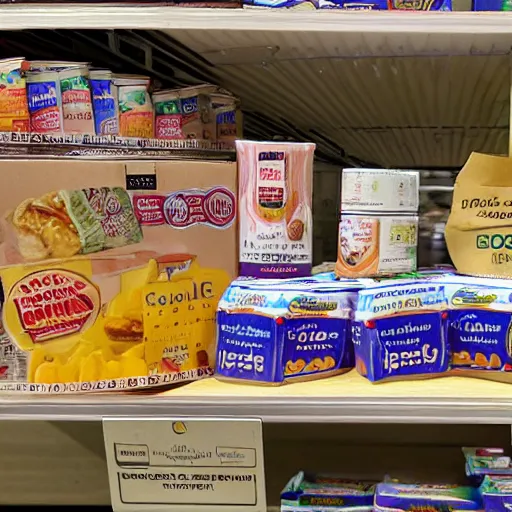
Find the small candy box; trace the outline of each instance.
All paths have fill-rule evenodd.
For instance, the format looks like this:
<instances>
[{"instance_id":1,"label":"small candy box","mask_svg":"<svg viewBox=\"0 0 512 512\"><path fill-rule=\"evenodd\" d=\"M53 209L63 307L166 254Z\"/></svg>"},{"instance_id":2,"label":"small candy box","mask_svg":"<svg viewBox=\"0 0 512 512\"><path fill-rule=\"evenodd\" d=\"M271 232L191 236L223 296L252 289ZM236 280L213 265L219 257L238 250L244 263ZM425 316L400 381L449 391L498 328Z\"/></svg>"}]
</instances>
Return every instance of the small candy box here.
<instances>
[{"instance_id":1,"label":"small candy box","mask_svg":"<svg viewBox=\"0 0 512 512\"><path fill-rule=\"evenodd\" d=\"M462 276L453 276L447 283L449 299L449 336L451 341L452 359L452 367L454 371L463 372L468 375L496 380L512 381L512 281L504 279L493 279Z\"/></svg>"},{"instance_id":2,"label":"small candy box","mask_svg":"<svg viewBox=\"0 0 512 512\"><path fill-rule=\"evenodd\" d=\"M335 476L306 474L301 471L288 482L281 494L281 512L322 512L355 511L359 512L372 511L375 489L375 482L362 482L343 479Z\"/></svg>"},{"instance_id":3,"label":"small candy box","mask_svg":"<svg viewBox=\"0 0 512 512\"><path fill-rule=\"evenodd\" d=\"M374 506L376 512L416 511L421 510L432 512L438 511L442 512L463 510L482 511L483 507L480 495L477 488L445 485L427 485L382 483L377 485Z\"/></svg>"},{"instance_id":4,"label":"small candy box","mask_svg":"<svg viewBox=\"0 0 512 512\"><path fill-rule=\"evenodd\" d=\"M274 280L262 279L240 279L233 282L220 301L217 316L218 341L216 370L218 378L251 381L255 383L279 385L289 381L310 380L345 372L353 367L353 349L350 337L350 327L359 284L355 281L335 282L310 278L305 279Z\"/></svg>"},{"instance_id":5,"label":"small candy box","mask_svg":"<svg viewBox=\"0 0 512 512\"><path fill-rule=\"evenodd\" d=\"M481 485L486 475L499 477L506 476L512 477L512 466L510 456L505 455L503 448L463 448L463 452L466 460L466 474L473 485Z\"/></svg>"},{"instance_id":6,"label":"small candy box","mask_svg":"<svg viewBox=\"0 0 512 512\"><path fill-rule=\"evenodd\" d=\"M509 512L512 508L512 476L486 476L480 488L480 492L486 512Z\"/></svg>"},{"instance_id":7,"label":"small candy box","mask_svg":"<svg viewBox=\"0 0 512 512\"><path fill-rule=\"evenodd\" d=\"M391 378L399 379L432 376L438 376L449 369L449 346L447 334L448 322L447 302L444 284L439 277L434 275L420 279L410 279L388 280L381 282L370 280L359 280L366 285L359 293L354 321L352 325L352 337L355 351L356 367L359 373L373 382Z\"/></svg>"}]
</instances>

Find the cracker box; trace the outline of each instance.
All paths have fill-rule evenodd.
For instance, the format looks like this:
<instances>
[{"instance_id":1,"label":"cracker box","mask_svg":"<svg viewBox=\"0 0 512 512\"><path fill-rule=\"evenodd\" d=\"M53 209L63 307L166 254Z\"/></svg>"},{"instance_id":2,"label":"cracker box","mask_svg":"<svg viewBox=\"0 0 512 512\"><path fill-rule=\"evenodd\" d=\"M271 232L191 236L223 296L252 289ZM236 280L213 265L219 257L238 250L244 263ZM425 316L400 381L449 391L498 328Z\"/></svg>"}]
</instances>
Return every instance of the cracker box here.
<instances>
[{"instance_id":1,"label":"cracker box","mask_svg":"<svg viewBox=\"0 0 512 512\"><path fill-rule=\"evenodd\" d=\"M333 281L313 277L283 280L273 279L241 279L234 281L226 291L219 304L217 319L217 378L230 381L274 385L322 378L346 372L353 368L354 353L350 337L350 330L357 290L361 287L357 281Z\"/></svg>"},{"instance_id":2,"label":"cracker box","mask_svg":"<svg viewBox=\"0 0 512 512\"><path fill-rule=\"evenodd\" d=\"M352 338L354 346L356 368L360 374L374 382L392 379L399 380L440 376L448 372L450 359L449 355L447 298L443 281L434 275L420 279L392 279L379 282L374 280L366 280L364 289L359 292L355 320L352 325Z\"/></svg>"},{"instance_id":3,"label":"cracker box","mask_svg":"<svg viewBox=\"0 0 512 512\"><path fill-rule=\"evenodd\" d=\"M3 294L1 356L0 390L47 393L127 390L197 379L211 374L214 361L215 315L218 300L236 274L237 264L236 229L236 165L230 162L182 161L134 162L112 161L16 161L0 161L0 276Z\"/></svg>"},{"instance_id":4,"label":"cracker box","mask_svg":"<svg viewBox=\"0 0 512 512\"><path fill-rule=\"evenodd\" d=\"M327 475L307 474L301 471L290 480L281 494L281 512L313 512L317 511L330 512L372 512L375 489L375 482L369 482L344 479L335 475Z\"/></svg>"}]
</instances>

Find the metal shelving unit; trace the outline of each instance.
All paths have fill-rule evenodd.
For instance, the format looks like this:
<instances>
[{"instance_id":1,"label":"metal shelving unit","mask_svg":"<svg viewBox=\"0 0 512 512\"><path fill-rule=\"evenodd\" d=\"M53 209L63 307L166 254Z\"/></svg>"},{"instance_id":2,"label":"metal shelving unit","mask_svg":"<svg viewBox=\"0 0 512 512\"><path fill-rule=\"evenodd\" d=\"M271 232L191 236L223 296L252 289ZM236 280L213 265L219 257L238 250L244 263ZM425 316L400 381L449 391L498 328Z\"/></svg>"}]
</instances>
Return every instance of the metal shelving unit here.
<instances>
[{"instance_id":1,"label":"metal shelving unit","mask_svg":"<svg viewBox=\"0 0 512 512\"><path fill-rule=\"evenodd\" d=\"M507 154L509 137L510 51L512 44L512 13L433 12L415 13L216 10L145 6L81 5L46 5L0 5L0 49L13 53L8 39L17 34L16 49L22 52L24 31L30 31L31 44L24 46L35 53L44 47L46 59L65 48L76 57L92 52L127 61L119 40L143 49L144 62L131 62L147 74L172 58L173 66L161 66L161 79L182 84L208 80L228 88L241 97L251 134L281 134L316 141L324 159L337 163L365 162L382 166L458 170L472 151ZM444 479L460 468L451 462L461 454L457 443L484 443L492 433L499 444L509 443L512 420L512 385L454 377L444 379L371 385L353 372L336 378L275 388L233 385L208 379L155 395L93 395L50 397L20 395L0 396L0 452L4 457L0 475L2 503L19 504L36 503L108 505L109 499L100 420L106 416L156 417L175 416L242 416L263 418L269 463L268 487L275 498L284 475L291 475L307 457L313 468L334 469L340 465L339 451L346 454L348 471L359 457L362 470L377 466L384 469L391 458L415 460L425 473L441 464ZM376 461L371 447L385 445L381 461ZM320 428L328 434L323 444L318 433Z\"/></svg>"}]
</instances>

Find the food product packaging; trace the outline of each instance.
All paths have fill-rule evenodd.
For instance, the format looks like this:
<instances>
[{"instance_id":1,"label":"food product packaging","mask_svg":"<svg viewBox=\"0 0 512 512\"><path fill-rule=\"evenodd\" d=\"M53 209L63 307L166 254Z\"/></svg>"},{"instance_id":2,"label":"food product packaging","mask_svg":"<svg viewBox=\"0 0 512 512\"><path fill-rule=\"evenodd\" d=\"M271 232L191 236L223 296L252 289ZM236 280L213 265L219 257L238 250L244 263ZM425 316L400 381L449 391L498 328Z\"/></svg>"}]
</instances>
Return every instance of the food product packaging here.
<instances>
[{"instance_id":1,"label":"food product packaging","mask_svg":"<svg viewBox=\"0 0 512 512\"><path fill-rule=\"evenodd\" d=\"M512 476L486 476L480 488L480 493L483 499L484 508L486 512L507 512L511 510L512 506Z\"/></svg>"},{"instance_id":2,"label":"food product packaging","mask_svg":"<svg viewBox=\"0 0 512 512\"><path fill-rule=\"evenodd\" d=\"M180 97L179 90L173 90L169 91L161 91L154 93L152 97L155 111L155 136L157 139L176 140L180 140L185 138L183 131L183 116Z\"/></svg>"},{"instance_id":3,"label":"food product packaging","mask_svg":"<svg viewBox=\"0 0 512 512\"><path fill-rule=\"evenodd\" d=\"M113 77L112 72L105 70L91 70L89 75L91 90L95 130L96 135L118 135L119 131L119 120L117 90L113 83Z\"/></svg>"},{"instance_id":4,"label":"food product packaging","mask_svg":"<svg viewBox=\"0 0 512 512\"><path fill-rule=\"evenodd\" d=\"M335 267L336 275L340 277L353 278L391 275L397 273L412 272L416 270L417 262L418 215L407 215L364 213L341 213L339 228L338 257Z\"/></svg>"},{"instance_id":5,"label":"food product packaging","mask_svg":"<svg viewBox=\"0 0 512 512\"><path fill-rule=\"evenodd\" d=\"M261 8L280 8L299 9L303 10L308 9L331 9L354 10L402 10L425 11L452 11L452 0L359 0L361 1L340 0L244 0L244 7ZM505 9L491 9L494 10L507 10ZM480 0L485 2L490 0Z\"/></svg>"},{"instance_id":6,"label":"food product packaging","mask_svg":"<svg viewBox=\"0 0 512 512\"><path fill-rule=\"evenodd\" d=\"M56 71L36 71L34 72L27 72L26 78L28 107L30 119L30 132L51 135L63 135L63 119L59 73Z\"/></svg>"},{"instance_id":7,"label":"food product packaging","mask_svg":"<svg viewBox=\"0 0 512 512\"><path fill-rule=\"evenodd\" d=\"M315 5L317 9L331 9L354 10L388 10L388 0L363 0L359 1L347 0L315 0Z\"/></svg>"},{"instance_id":8,"label":"food product packaging","mask_svg":"<svg viewBox=\"0 0 512 512\"><path fill-rule=\"evenodd\" d=\"M215 118L211 103L211 94L218 88L210 85L204 85L185 88L179 90L182 116L182 126L183 138L188 139L198 139L214 141L216 138L216 129Z\"/></svg>"},{"instance_id":9,"label":"food product packaging","mask_svg":"<svg viewBox=\"0 0 512 512\"><path fill-rule=\"evenodd\" d=\"M455 266L460 273L474 275L512 278L512 159L473 153L457 177L454 189L452 207L445 231L445 238L450 256Z\"/></svg>"},{"instance_id":10,"label":"food product packaging","mask_svg":"<svg viewBox=\"0 0 512 512\"><path fill-rule=\"evenodd\" d=\"M371 512L373 508L375 482L366 482L346 479L332 475L324 475L306 474L301 471L291 479L281 493L281 512L301 512L322 511L337 512L346 511Z\"/></svg>"},{"instance_id":11,"label":"food product packaging","mask_svg":"<svg viewBox=\"0 0 512 512\"><path fill-rule=\"evenodd\" d=\"M461 510L483 511L483 504L477 488L451 485L428 485L389 483L379 483L376 488L374 510L378 512L421 510L437 511L442 512L448 510L457 511Z\"/></svg>"},{"instance_id":12,"label":"food product packaging","mask_svg":"<svg viewBox=\"0 0 512 512\"><path fill-rule=\"evenodd\" d=\"M134 75L114 75L114 84L116 88L116 95L118 99L119 125L119 135L125 137L150 138L154 138L154 112L149 90L150 81L149 77Z\"/></svg>"},{"instance_id":13,"label":"food product packaging","mask_svg":"<svg viewBox=\"0 0 512 512\"><path fill-rule=\"evenodd\" d=\"M355 278L385 276L416 271L417 261L419 188L419 174L415 171L381 170L371 169L344 169L342 174L341 213L339 227L338 256L335 268L336 275L340 277Z\"/></svg>"},{"instance_id":14,"label":"food product packaging","mask_svg":"<svg viewBox=\"0 0 512 512\"><path fill-rule=\"evenodd\" d=\"M89 71L87 66L81 66L81 67L66 69L59 72L60 86L62 106L63 124L64 134L95 134L93 115L93 111L89 79Z\"/></svg>"},{"instance_id":15,"label":"food product packaging","mask_svg":"<svg viewBox=\"0 0 512 512\"><path fill-rule=\"evenodd\" d=\"M240 219L239 223L240 241L240 275L271 278L276 277L291 277L310 276L312 267L312 188L313 160L315 145L310 143L257 142L247 141L236 141L239 181Z\"/></svg>"},{"instance_id":16,"label":"food product packaging","mask_svg":"<svg viewBox=\"0 0 512 512\"><path fill-rule=\"evenodd\" d=\"M417 213L419 206L419 173L415 171L375 169L344 169L342 175L341 203L343 211L374 212L386 212Z\"/></svg>"},{"instance_id":17,"label":"food product packaging","mask_svg":"<svg viewBox=\"0 0 512 512\"><path fill-rule=\"evenodd\" d=\"M391 379L400 380L404 379L433 377L445 374L449 368L450 358L448 334L448 325L447 298L444 282L438 277L433 276L422 279L392 279L379 282L371 280L363 280L365 287L359 291L355 316L352 328L352 336L355 352L356 368L360 374L375 382Z\"/></svg>"},{"instance_id":18,"label":"food product packaging","mask_svg":"<svg viewBox=\"0 0 512 512\"><path fill-rule=\"evenodd\" d=\"M283 9L306 10L315 10L316 8L315 4L309 0L243 0L243 4L244 8L279 8Z\"/></svg>"},{"instance_id":19,"label":"food product packaging","mask_svg":"<svg viewBox=\"0 0 512 512\"><path fill-rule=\"evenodd\" d=\"M0 132L29 132L30 128L26 84L24 74L22 69L25 63L24 58L17 58L13 59L0 59Z\"/></svg>"},{"instance_id":20,"label":"food product packaging","mask_svg":"<svg viewBox=\"0 0 512 512\"><path fill-rule=\"evenodd\" d=\"M0 276L3 292L2 319L4 334L1 345L17 355L8 376L0 381L0 391L55 393L137 389L201 378L212 374L215 354L215 318L218 301L237 271L236 216L236 164L227 162L183 161L128 162L118 161L30 161L0 161L0 191L3 209L0 242Z\"/></svg>"},{"instance_id":21,"label":"food product packaging","mask_svg":"<svg viewBox=\"0 0 512 512\"><path fill-rule=\"evenodd\" d=\"M512 11L512 3L508 0L473 0L473 11Z\"/></svg>"},{"instance_id":22,"label":"food product packaging","mask_svg":"<svg viewBox=\"0 0 512 512\"><path fill-rule=\"evenodd\" d=\"M90 64L86 62L62 61L53 61L33 60L28 62L28 71L33 72L47 72L52 71L59 72L63 70L74 68L87 68Z\"/></svg>"},{"instance_id":23,"label":"food product packaging","mask_svg":"<svg viewBox=\"0 0 512 512\"><path fill-rule=\"evenodd\" d=\"M230 146L234 146L235 140L242 139L243 135L242 124L242 114L238 106L238 101L233 95L222 93L215 93L211 95L212 107L216 123L216 138L217 142Z\"/></svg>"},{"instance_id":24,"label":"food product packaging","mask_svg":"<svg viewBox=\"0 0 512 512\"><path fill-rule=\"evenodd\" d=\"M487 475L498 478L505 477L512 478L512 470L511 457L505 454L503 448L469 448L465 447L462 449L466 460L466 475L474 486L480 485Z\"/></svg>"},{"instance_id":25,"label":"food product packaging","mask_svg":"<svg viewBox=\"0 0 512 512\"><path fill-rule=\"evenodd\" d=\"M240 279L232 283L220 301L217 317L217 348L216 371L217 378L274 385L303 380L311 380L345 372L353 367L353 350L350 338L350 326L359 283L355 281L339 282L311 278L284 280Z\"/></svg>"},{"instance_id":26,"label":"food product packaging","mask_svg":"<svg viewBox=\"0 0 512 512\"><path fill-rule=\"evenodd\" d=\"M454 276L446 280L449 303L449 336L452 354L452 370L465 375L512 382L512 280L481 278L465 276Z\"/></svg>"}]
</instances>

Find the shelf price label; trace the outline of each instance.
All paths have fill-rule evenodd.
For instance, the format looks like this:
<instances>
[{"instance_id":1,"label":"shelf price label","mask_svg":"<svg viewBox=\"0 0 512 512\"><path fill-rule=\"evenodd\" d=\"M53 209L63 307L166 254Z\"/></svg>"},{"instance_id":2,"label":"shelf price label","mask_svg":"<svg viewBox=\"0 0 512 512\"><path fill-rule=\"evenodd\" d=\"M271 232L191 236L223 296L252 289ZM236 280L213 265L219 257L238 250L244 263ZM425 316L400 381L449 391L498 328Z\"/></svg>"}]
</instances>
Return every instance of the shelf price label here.
<instances>
[{"instance_id":1,"label":"shelf price label","mask_svg":"<svg viewBox=\"0 0 512 512\"><path fill-rule=\"evenodd\" d=\"M103 428L112 505L114 512L149 512L153 511L200 512L266 512L262 431L262 424L260 419L188 418L103 418Z\"/></svg>"}]
</instances>

